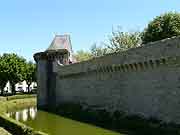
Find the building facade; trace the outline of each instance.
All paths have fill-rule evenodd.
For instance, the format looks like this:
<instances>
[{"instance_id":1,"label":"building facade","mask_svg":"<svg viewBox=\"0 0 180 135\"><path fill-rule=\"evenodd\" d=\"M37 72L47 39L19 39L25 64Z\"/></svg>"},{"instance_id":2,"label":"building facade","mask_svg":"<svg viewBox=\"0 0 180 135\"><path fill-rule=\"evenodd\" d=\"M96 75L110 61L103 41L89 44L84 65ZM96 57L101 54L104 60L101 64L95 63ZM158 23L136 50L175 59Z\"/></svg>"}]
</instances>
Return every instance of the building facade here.
<instances>
[{"instance_id":1,"label":"building facade","mask_svg":"<svg viewBox=\"0 0 180 135\"><path fill-rule=\"evenodd\" d=\"M22 81L24 82L17 83L15 86L15 88L16 92L28 92L28 86L26 82L27 81ZM4 89L5 93L11 93L11 85L9 81L8 81ZM37 83L36 82L32 82L32 84L30 86L30 91L34 90L32 89L37 89Z\"/></svg>"}]
</instances>

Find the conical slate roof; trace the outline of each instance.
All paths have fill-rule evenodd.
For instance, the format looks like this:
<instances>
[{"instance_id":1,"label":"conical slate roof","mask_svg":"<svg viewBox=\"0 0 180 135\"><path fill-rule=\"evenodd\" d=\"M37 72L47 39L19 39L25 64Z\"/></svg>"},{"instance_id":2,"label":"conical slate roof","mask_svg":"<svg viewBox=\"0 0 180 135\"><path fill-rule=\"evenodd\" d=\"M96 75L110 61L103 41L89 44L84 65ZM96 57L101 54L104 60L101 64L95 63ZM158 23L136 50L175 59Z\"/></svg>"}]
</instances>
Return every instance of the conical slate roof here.
<instances>
[{"instance_id":1,"label":"conical slate roof","mask_svg":"<svg viewBox=\"0 0 180 135\"><path fill-rule=\"evenodd\" d=\"M46 51L55 51L62 50L66 50L71 53L72 51L72 47L70 37L70 35L56 35L51 44Z\"/></svg>"}]
</instances>

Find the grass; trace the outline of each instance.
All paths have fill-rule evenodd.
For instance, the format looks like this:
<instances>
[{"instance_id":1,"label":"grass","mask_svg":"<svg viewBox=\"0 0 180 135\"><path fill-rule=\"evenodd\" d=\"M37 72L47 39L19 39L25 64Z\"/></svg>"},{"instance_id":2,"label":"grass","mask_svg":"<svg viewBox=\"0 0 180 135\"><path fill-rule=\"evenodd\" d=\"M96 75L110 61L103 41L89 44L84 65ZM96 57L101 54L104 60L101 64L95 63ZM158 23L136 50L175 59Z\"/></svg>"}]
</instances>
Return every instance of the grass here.
<instances>
[{"instance_id":1,"label":"grass","mask_svg":"<svg viewBox=\"0 0 180 135\"><path fill-rule=\"evenodd\" d=\"M0 96L0 101L5 101L10 100L19 99L32 98L36 97L36 94L17 94L19 95L7 96Z\"/></svg>"},{"instance_id":2,"label":"grass","mask_svg":"<svg viewBox=\"0 0 180 135\"><path fill-rule=\"evenodd\" d=\"M34 98L34 95L16 95L18 96L13 96L6 98L8 97L0 97L0 126L2 127L11 133L15 135L45 135L47 134L35 131L31 128L13 119L6 116L5 113L10 110L19 109L30 106L32 106L36 105L36 98ZM0 130L0 135L1 135L1 131Z\"/></svg>"},{"instance_id":3,"label":"grass","mask_svg":"<svg viewBox=\"0 0 180 135\"><path fill-rule=\"evenodd\" d=\"M8 111L6 110L16 109L20 109L25 107L32 106L36 105L36 99L34 98L27 98L23 99L15 99L3 101L0 101L0 105L1 105L0 109L0 113L5 113Z\"/></svg>"},{"instance_id":4,"label":"grass","mask_svg":"<svg viewBox=\"0 0 180 135\"><path fill-rule=\"evenodd\" d=\"M20 109L27 106L32 106L36 105L36 95L32 94L34 95L27 94L25 95L18 95L3 97L5 96L0 96L0 105L1 105L0 109L0 113L5 113L8 111L6 110L16 109Z\"/></svg>"},{"instance_id":5,"label":"grass","mask_svg":"<svg viewBox=\"0 0 180 135\"><path fill-rule=\"evenodd\" d=\"M0 127L0 135L13 135L11 134L4 129L5 128Z\"/></svg>"}]
</instances>

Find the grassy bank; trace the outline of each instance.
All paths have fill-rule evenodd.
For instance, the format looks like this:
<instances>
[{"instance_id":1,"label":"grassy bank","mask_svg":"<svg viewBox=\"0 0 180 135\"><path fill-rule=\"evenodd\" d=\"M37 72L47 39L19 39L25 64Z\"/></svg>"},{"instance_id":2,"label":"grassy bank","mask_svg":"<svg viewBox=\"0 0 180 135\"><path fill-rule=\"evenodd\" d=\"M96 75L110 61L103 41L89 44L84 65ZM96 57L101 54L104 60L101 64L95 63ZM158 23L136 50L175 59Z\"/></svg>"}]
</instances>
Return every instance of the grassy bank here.
<instances>
[{"instance_id":1,"label":"grassy bank","mask_svg":"<svg viewBox=\"0 0 180 135\"><path fill-rule=\"evenodd\" d=\"M13 109L19 109L30 106L35 106L36 104L36 98L27 98L23 99L13 99L4 101L0 101L0 105L1 105L0 109L0 113L3 114L7 112L7 110L13 110L11 109L15 110Z\"/></svg>"},{"instance_id":2,"label":"grassy bank","mask_svg":"<svg viewBox=\"0 0 180 135\"><path fill-rule=\"evenodd\" d=\"M35 131L31 128L13 119L6 116L5 114L7 111L8 110L20 109L28 106L32 106L36 105L36 99L34 95L16 95L18 96L6 97L1 97L0 100L0 126L2 127L11 133L11 134L16 135L45 135L45 133L43 133Z\"/></svg>"},{"instance_id":3,"label":"grassy bank","mask_svg":"<svg viewBox=\"0 0 180 135\"><path fill-rule=\"evenodd\" d=\"M18 94L20 95L6 96L0 96L0 101L4 101L16 99L21 99L32 98L36 98L36 94Z\"/></svg>"},{"instance_id":4,"label":"grassy bank","mask_svg":"<svg viewBox=\"0 0 180 135\"><path fill-rule=\"evenodd\" d=\"M0 135L13 135L11 134L4 129L0 127Z\"/></svg>"}]
</instances>

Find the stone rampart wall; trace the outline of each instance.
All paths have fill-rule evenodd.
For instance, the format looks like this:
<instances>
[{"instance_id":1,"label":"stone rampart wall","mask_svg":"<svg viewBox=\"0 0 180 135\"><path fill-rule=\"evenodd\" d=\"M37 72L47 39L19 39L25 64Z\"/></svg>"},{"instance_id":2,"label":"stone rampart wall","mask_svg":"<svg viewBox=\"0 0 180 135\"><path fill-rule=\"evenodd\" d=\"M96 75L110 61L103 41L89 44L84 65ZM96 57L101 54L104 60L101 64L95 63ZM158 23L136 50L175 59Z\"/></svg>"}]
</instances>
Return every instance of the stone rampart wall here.
<instances>
[{"instance_id":1,"label":"stone rampart wall","mask_svg":"<svg viewBox=\"0 0 180 135\"><path fill-rule=\"evenodd\" d=\"M62 67L59 67L59 72L58 70L59 75L64 76L69 76L67 75L82 73L90 71L97 71L104 70L104 71L108 70L109 67L111 71L112 67L119 67L119 66L123 69L127 70L126 68L131 69L135 68L139 66L140 67L147 66L147 64L151 66L158 64L173 60L176 56L180 56L179 51L180 53L180 37L176 37L178 38L165 39L160 41L150 43L138 48L131 49L125 52L115 53L107 55L102 57L96 58L91 60L73 64Z\"/></svg>"},{"instance_id":2,"label":"stone rampart wall","mask_svg":"<svg viewBox=\"0 0 180 135\"><path fill-rule=\"evenodd\" d=\"M163 120L166 122L171 122L180 123L180 37L169 39L167 39L148 44L122 53L111 54L106 56L83 62L57 68L56 84L55 88L56 100L57 105L63 103L69 102L81 104L84 108L88 107L94 109L98 109L103 108L110 112L119 111L125 112L129 115L142 115L148 118L153 117Z\"/></svg>"}]
</instances>

